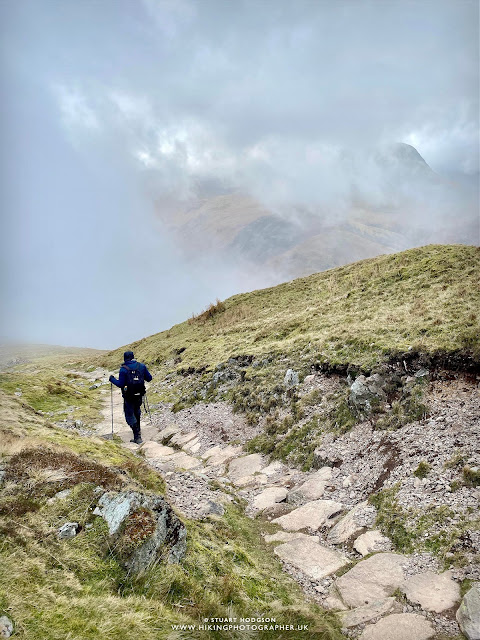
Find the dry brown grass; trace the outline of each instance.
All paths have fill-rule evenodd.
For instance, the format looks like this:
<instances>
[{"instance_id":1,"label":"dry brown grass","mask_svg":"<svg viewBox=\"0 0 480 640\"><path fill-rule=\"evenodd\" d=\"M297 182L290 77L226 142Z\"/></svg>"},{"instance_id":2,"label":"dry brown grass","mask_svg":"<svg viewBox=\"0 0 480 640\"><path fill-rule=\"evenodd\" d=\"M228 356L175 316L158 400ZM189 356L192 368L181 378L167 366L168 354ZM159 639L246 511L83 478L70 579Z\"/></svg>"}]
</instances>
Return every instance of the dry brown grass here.
<instances>
[{"instance_id":1,"label":"dry brown grass","mask_svg":"<svg viewBox=\"0 0 480 640\"><path fill-rule=\"evenodd\" d=\"M203 312L198 315L193 315L188 321L189 325L190 324L198 323L203 324L214 317L221 313L225 311L226 308L224 303L217 298L216 302L215 304L211 303Z\"/></svg>"}]
</instances>

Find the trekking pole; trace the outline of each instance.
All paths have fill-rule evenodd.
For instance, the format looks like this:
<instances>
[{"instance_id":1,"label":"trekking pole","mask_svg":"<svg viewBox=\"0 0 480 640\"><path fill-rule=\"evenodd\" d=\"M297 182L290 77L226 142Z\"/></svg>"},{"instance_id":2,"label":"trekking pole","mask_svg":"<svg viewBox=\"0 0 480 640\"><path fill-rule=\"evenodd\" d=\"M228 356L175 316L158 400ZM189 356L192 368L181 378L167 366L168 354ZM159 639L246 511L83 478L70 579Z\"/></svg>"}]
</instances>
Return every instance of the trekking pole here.
<instances>
[{"instance_id":1,"label":"trekking pole","mask_svg":"<svg viewBox=\"0 0 480 640\"><path fill-rule=\"evenodd\" d=\"M152 424L152 420L148 399L147 393L145 393L143 400L144 408L149 417L150 420L150 424Z\"/></svg>"},{"instance_id":2,"label":"trekking pole","mask_svg":"<svg viewBox=\"0 0 480 640\"><path fill-rule=\"evenodd\" d=\"M112 440L113 438L114 432L113 413L113 385L111 382L111 428Z\"/></svg>"}]
</instances>

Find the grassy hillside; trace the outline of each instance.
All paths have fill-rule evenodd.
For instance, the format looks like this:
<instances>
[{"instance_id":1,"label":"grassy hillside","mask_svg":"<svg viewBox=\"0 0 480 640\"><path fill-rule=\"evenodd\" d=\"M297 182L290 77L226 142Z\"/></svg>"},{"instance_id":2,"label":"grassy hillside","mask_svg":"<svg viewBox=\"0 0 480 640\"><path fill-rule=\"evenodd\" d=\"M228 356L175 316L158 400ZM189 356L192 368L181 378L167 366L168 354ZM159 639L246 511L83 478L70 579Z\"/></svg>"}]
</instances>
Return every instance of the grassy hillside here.
<instances>
[{"instance_id":1,"label":"grassy hillside","mask_svg":"<svg viewBox=\"0 0 480 640\"><path fill-rule=\"evenodd\" d=\"M247 617L265 615L275 616L281 624L308 625L309 631L295 637L334 640L341 638L335 616L305 602L298 586L282 572L280 563L260 536L260 526L243 515L241 506L235 499L223 517L199 522L187 521L187 554L179 565L168 565L161 562L137 577L125 571L117 557L105 522L92 512L99 496L98 489L129 489L162 495L164 485L161 477L139 458L116 443L92 437L85 438L53 426L29 406L1 392L2 418L0 429L0 467L3 476L0 503L0 616L7 615L15 624L15 637L31 640L63 640L70 637L79 640L129 640L133 638L156 640L179 638L239 638L247 636L231 632L173 631L172 624L199 624L204 617ZM75 538L62 540L57 537L57 529L66 522L78 522L82 528ZM266 632L257 635L263 638L288 638L291 632ZM69 495L56 495L67 488Z\"/></svg>"},{"instance_id":2,"label":"grassy hillside","mask_svg":"<svg viewBox=\"0 0 480 640\"><path fill-rule=\"evenodd\" d=\"M209 369L235 355L247 354L259 357L280 354L287 360L307 362L327 361L332 364L354 364L368 369L383 361L392 353L413 350L429 353L462 350L480 352L480 248L460 245L432 245L391 255L381 256L288 282L275 287L234 296L206 317L201 315L165 331L128 345L139 359L159 366L163 373L180 369L205 367ZM123 347L101 358L104 364L116 367L122 360Z\"/></svg>"}]
</instances>

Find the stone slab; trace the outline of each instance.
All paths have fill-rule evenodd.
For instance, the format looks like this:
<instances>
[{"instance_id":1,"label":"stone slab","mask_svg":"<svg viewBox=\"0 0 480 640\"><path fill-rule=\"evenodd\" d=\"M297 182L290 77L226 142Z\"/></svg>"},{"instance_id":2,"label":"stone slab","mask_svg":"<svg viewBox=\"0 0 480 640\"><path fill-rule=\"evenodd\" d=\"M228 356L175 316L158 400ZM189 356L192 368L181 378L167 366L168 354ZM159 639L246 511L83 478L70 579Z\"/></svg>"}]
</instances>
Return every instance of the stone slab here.
<instances>
[{"instance_id":1,"label":"stone slab","mask_svg":"<svg viewBox=\"0 0 480 640\"><path fill-rule=\"evenodd\" d=\"M386 598L392 595L396 589L400 588L404 580L402 566L407 561L406 557L400 554L388 553L379 553L357 563L354 567L335 581L337 588L344 602L351 607L360 607Z\"/></svg>"},{"instance_id":2,"label":"stone slab","mask_svg":"<svg viewBox=\"0 0 480 640\"><path fill-rule=\"evenodd\" d=\"M207 466L214 466L221 465L227 463L232 460L238 456L242 454L242 448L229 445L227 447L223 447L216 445L210 449L205 452L202 457L206 460Z\"/></svg>"},{"instance_id":3,"label":"stone slab","mask_svg":"<svg viewBox=\"0 0 480 640\"><path fill-rule=\"evenodd\" d=\"M266 489L256 496L253 501L253 506L257 512L262 511L266 508L280 502L284 501L287 495L287 490L283 487L271 487Z\"/></svg>"},{"instance_id":4,"label":"stone slab","mask_svg":"<svg viewBox=\"0 0 480 640\"><path fill-rule=\"evenodd\" d=\"M175 434L179 431L179 427L175 425L169 425L169 426L160 431L157 435L157 440L161 442L164 439L174 435Z\"/></svg>"},{"instance_id":5,"label":"stone slab","mask_svg":"<svg viewBox=\"0 0 480 640\"><path fill-rule=\"evenodd\" d=\"M146 458L150 459L161 458L175 454L175 450L171 447L166 446L162 445L157 442L153 441L147 441L139 448L144 454Z\"/></svg>"},{"instance_id":6,"label":"stone slab","mask_svg":"<svg viewBox=\"0 0 480 640\"><path fill-rule=\"evenodd\" d=\"M346 611L340 614L342 627L347 628L359 625L381 616L391 611L396 602L394 597L390 597L350 610Z\"/></svg>"},{"instance_id":7,"label":"stone slab","mask_svg":"<svg viewBox=\"0 0 480 640\"><path fill-rule=\"evenodd\" d=\"M329 521L332 516L342 511L342 504L331 500L316 500L308 503L294 510L287 514L273 520L272 522L279 524L284 529L288 531L298 531L302 529L311 529L316 530L322 526L332 526L333 522Z\"/></svg>"},{"instance_id":8,"label":"stone slab","mask_svg":"<svg viewBox=\"0 0 480 640\"><path fill-rule=\"evenodd\" d=\"M262 473L268 476L269 477L274 474L282 472L284 465L279 461L274 461L266 467L262 469Z\"/></svg>"},{"instance_id":9,"label":"stone slab","mask_svg":"<svg viewBox=\"0 0 480 640\"><path fill-rule=\"evenodd\" d=\"M364 533L356 539L353 545L354 549L363 556L376 551L388 551L391 547L391 541L378 530L372 530Z\"/></svg>"},{"instance_id":10,"label":"stone slab","mask_svg":"<svg viewBox=\"0 0 480 640\"><path fill-rule=\"evenodd\" d=\"M182 447L197 437L197 431L192 431L186 434L178 433L173 436L170 441L172 444L176 444L180 447Z\"/></svg>"},{"instance_id":11,"label":"stone slab","mask_svg":"<svg viewBox=\"0 0 480 640\"><path fill-rule=\"evenodd\" d=\"M447 571L439 575L427 570L426 572L419 574L413 576L407 580L402 588L408 600L421 605L422 609L438 613L448 610L457 604L460 600L460 588L457 582L452 579L452 571Z\"/></svg>"},{"instance_id":12,"label":"stone slab","mask_svg":"<svg viewBox=\"0 0 480 640\"><path fill-rule=\"evenodd\" d=\"M359 514L367 508L368 504L366 501L358 504L349 511L332 529L329 533L327 539L330 544L341 544L346 542L350 539L357 536L364 531L365 527L363 524L359 524L356 519Z\"/></svg>"},{"instance_id":13,"label":"stone slab","mask_svg":"<svg viewBox=\"0 0 480 640\"><path fill-rule=\"evenodd\" d=\"M349 562L347 558L338 552L328 548L324 547L315 541L303 538L298 538L280 545L275 548L274 553L279 556L282 560L294 566L299 569L305 574L314 580L319 580L337 571Z\"/></svg>"},{"instance_id":14,"label":"stone slab","mask_svg":"<svg viewBox=\"0 0 480 640\"><path fill-rule=\"evenodd\" d=\"M302 484L292 489L287 499L289 503L296 504L316 500L322 497L324 493L329 480L332 474L332 469L329 467L324 467L313 474Z\"/></svg>"},{"instance_id":15,"label":"stone slab","mask_svg":"<svg viewBox=\"0 0 480 640\"><path fill-rule=\"evenodd\" d=\"M392 614L382 619L375 624L367 627L360 636L360 640L428 640L434 637L435 631L431 623L422 616L417 614Z\"/></svg>"},{"instance_id":16,"label":"stone slab","mask_svg":"<svg viewBox=\"0 0 480 640\"><path fill-rule=\"evenodd\" d=\"M264 457L261 454L255 453L249 455L236 458L230 462L228 474L233 483L236 484L244 478L252 476L266 466Z\"/></svg>"},{"instance_id":17,"label":"stone slab","mask_svg":"<svg viewBox=\"0 0 480 640\"><path fill-rule=\"evenodd\" d=\"M276 542L280 542L284 543L289 542L296 539L308 539L313 541L319 544L319 538L315 536L310 536L306 534L299 532L294 533L290 532L279 531L275 533L270 535L265 535L264 538L267 543Z\"/></svg>"},{"instance_id":18,"label":"stone slab","mask_svg":"<svg viewBox=\"0 0 480 640\"><path fill-rule=\"evenodd\" d=\"M175 469L183 469L187 470L195 468L201 466L201 461L196 458L189 455L183 452L179 452L170 457L168 460L174 465Z\"/></svg>"}]
</instances>

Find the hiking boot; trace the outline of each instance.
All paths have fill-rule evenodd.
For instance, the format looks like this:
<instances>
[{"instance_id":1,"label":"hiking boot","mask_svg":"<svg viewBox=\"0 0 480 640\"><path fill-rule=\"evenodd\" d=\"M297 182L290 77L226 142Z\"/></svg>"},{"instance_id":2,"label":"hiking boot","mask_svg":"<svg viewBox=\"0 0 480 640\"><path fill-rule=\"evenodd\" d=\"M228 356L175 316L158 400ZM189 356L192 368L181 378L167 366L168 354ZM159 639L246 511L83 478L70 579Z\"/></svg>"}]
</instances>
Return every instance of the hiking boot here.
<instances>
[{"instance_id":1,"label":"hiking boot","mask_svg":"<svg viewBox=\"0 0 480 640\"><path fill-rule=\"evenodd\" d=\"M130 440L131 443L140 444L144 443L141 437L142 436L138 436L133 439Z\"/></svg>"}]
</instances>

